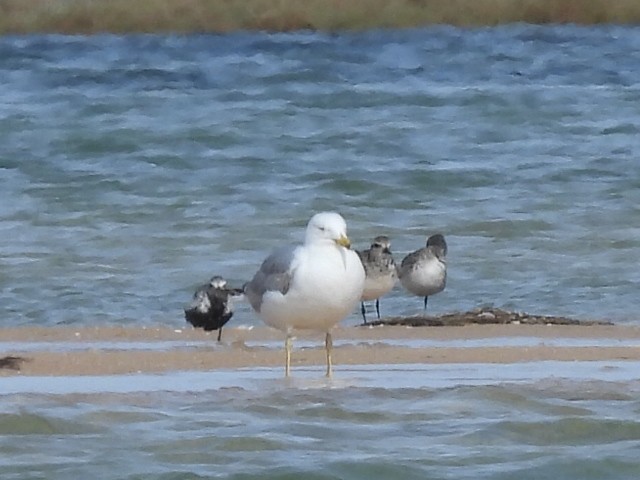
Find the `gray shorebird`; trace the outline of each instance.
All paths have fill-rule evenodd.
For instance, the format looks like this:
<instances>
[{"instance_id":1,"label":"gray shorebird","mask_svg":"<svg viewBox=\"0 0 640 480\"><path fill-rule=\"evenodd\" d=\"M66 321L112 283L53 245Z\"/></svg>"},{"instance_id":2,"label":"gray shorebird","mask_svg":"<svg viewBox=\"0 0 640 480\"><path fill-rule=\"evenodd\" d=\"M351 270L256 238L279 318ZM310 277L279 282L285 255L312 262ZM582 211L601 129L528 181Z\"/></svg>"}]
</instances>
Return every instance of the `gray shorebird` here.
<instances>
[{"instance_id":1,"label":"gray shorebird","mask_svg":"<svg viewBox=\"0 0 640 480\"><path fill-rule=\"evenodd\" d=\"M293 332L299 329L313 330L325 333L325 344L327 365L326 376L332 376L332 328L349 314L361 298L365 279L364 269L356 253L350 249L346 223L342 216L334 212L322 212L313 216L307 225L304 243L298 246L283 246L266 258L251 281L245 285L245 293L252 307L266 324L285 332L285 376L289 375Z\"/></svg>"},{"instance_id":2,"label":"gray shorebird","mask_svg":"<svg viewBox=\"0 0 640 480\"><path fill-rule=\"evenodd\" d=\"M443 291L446 285L447 269L446 263L447 245L443 235L439 234L431 235L427 240L426 246L407 255L402 261L398 273L401 284L410 292L416 295L424 297L424 309L426 312L428 297Z\"/></svg>"},{"instance_id":3,"label":"gray shorebird","mask_svg":"<svg viewBox=\"0 0 640 480\"><path fill-rule=\"evenodd\" d=\"M364 324L367 324L365 301L375 300L377 318L380 320L379 299L390 291L395 285L398 279L397 268L392 254L390 249L391 243L387 236L382 235L375 237L369 249L357 252L362 262L366 276L364 289L361 300L361 312Z\"/></svg>"},{"instance_id":4,"label":"gray shorebird","mask_svg":"<svg viewBox=\"0 0 640 480\"><path fill-rule=\"evenodd\" d=\"M230 320L233 315L233 300L243 296L243 289L228 288L226 280L220 276L213 276L208 284L203 285L197 289L193 296L192 301L184 309L186 321L197 328L202 328L206 331L218 330L218 342L221 342L222 327Z\"/></svg>"}]
</instances>

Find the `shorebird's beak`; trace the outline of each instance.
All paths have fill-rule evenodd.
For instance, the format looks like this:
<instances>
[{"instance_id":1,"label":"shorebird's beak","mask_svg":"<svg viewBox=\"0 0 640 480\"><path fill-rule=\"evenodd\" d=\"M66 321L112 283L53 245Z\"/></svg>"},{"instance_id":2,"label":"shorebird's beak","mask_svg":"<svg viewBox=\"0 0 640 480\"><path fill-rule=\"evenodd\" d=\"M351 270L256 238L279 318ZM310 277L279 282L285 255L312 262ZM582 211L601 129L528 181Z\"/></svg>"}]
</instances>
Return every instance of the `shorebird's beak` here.
<instances>
[{"instance_id":1,"label":"shorebird's beak","mask_svg":"<svg viewBox=\"0 0 640 480\"><path fill-rule=\"evenodd\" d=\"M336 244L337 244L348 249L350 248L351 244L350 240L349 239L346 235L342 234L339 238L335 240Z\"/></svg>"}]
</instances>

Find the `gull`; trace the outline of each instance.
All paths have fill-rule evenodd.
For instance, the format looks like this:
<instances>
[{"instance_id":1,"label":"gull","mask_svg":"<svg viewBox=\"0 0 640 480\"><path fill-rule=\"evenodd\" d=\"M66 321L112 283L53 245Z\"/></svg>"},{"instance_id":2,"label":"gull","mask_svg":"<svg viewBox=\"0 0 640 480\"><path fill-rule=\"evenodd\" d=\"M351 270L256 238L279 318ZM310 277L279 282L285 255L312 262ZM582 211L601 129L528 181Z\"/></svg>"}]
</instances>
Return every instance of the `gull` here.
<instances>
[{"instance_id":1,"label":"gull","mask_svg":"<svg viewBox=\"0 0 640 480\"><path fill-rule=\"evenodd\" d=\"M436 294L444 290L446 283L447 270L446 263L447 245L443 235L439 234L431 235L427 240L426 246L407 255L402 261L398 271L399 278L402 285L410 292L416 295L424 297L424 309L426 312L428 297Z\"/></svg>"},{"instance_id":2,"label":"gull","mask_svg":"<svg viewBox=\"0 0 640 480\"><path fill-rule=\"evenodd\" d=\"M352 311L361 298L365 280L365 272L358 256L350 247L345 219L336 212L323 212L314 215L308 223L303 245L281 247L266 258L251 281L245 285L245 293L252 307L266 324L286 333L285 346L285 376L289 376L293 331L300 329L306 329L324 332L327 365L326 376L332 377L332 328Z\"/></svg>"},{"instance_id":3,"label":"gull","mask_svg":"<svg viewBox=\"0 0 640 480\"><path fill-rule=\"evenodd\" d=\"M197 328L202 328L206 331L218 330L218 342L221 342L222 327L230 320L233 315L233 300L243 296L243 291L240 289L228 288L226 280L220 276L213 276L208 284L203 285L196 290L190 303L184 310L186 320L192 325Z\"/></svg>"},{"instance_id":4,"label":"gull","mask_svg":"<svg viewBox=\"0 0 640 480\"><path fill-rule=\"evenodd\" d=\"M376 300L375 306L378 319L380 319L379 302L379 298L388 293L395 285L398 279L397 272L397 268L390 249L391 243L387 236L382 235L375 237L369 249L357 252L362 262L366 275L364 290L361 300L361 312L365 326L367 324L365 304L364 301Z\"/></svg>"}]
</instances>

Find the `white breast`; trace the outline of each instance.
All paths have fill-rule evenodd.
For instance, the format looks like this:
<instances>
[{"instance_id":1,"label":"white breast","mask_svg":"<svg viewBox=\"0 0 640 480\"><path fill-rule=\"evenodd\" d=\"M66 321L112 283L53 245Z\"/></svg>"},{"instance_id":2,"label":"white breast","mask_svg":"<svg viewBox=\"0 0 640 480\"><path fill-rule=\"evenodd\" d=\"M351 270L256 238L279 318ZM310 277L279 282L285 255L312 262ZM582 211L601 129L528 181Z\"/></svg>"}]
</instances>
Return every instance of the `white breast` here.
<instances>
[{"instance_id":1,"label":"white breast","mask_svg":"<svg viewBox=\"0 0 640 480\"><path fill-rule=\"evenodd\" d=\"M394 274L389 273L385 275L371 276L366 277L363 291L362 300L367 301L376 299L388 293L394 286L397 279Z\"/></svg>"},{"instance_id":2,"label":"white breast","mask_svg":"<svg viewBox=\"0 0 640 480\"><path fill-rule=\"evenodd\" d=\"M446 284L446 264L435 258L432 258L427 261L418 263L404 273L400 279L403 286L413 294L421 296L429 296L438 293L444 289Z\"/></svg>"},{"instance_id":3,"label":"white breast","mask_svg":"<svg viewBox=\"0 0 640 480\"><path fill-rule=\"evenodd\" d=\"M327 331L351 313L360 300L364 287L365 273L360 260L355 252L333 245L310 245L298 250L292 264L293 278L288 292L284 295L279 292L268 292L264 295L260 314L266 323L281 330L300 329L310 329Z\"/></svg>"}]
</instances>

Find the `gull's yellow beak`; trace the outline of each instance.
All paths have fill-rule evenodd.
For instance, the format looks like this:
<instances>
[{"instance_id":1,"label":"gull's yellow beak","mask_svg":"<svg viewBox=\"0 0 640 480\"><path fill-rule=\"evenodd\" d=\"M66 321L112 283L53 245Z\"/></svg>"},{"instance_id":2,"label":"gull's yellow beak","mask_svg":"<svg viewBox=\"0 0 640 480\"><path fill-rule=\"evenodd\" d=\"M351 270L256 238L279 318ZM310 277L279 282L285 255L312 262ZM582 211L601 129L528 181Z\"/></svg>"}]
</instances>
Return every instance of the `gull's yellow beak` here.
<instances>
[{"instance_id":1,"label":"gull's yellow beak","mask_svg":"<svg viewBox=\"0 0 640 480\"><path fill-rule=\"evenodd\" d=\"M349 239L346 235L342 235L337 239L335 241L337 244L346 248L349 249L351 245L351 243Z\"/></svg>"}]
</instances>

